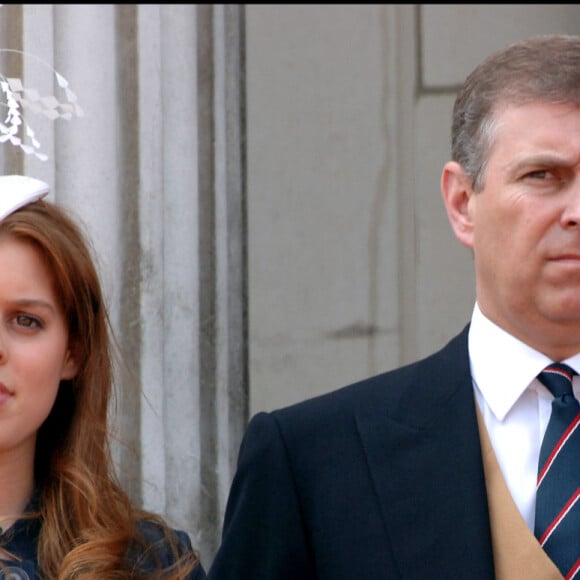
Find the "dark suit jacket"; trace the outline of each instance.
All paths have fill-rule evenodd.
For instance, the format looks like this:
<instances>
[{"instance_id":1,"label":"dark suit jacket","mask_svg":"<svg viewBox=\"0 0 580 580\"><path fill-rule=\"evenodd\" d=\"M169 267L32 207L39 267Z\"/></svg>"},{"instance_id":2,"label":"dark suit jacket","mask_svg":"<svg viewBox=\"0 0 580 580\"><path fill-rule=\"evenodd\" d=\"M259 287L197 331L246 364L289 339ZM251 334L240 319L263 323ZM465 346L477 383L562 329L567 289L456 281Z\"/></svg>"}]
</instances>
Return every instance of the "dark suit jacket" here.
<instances>
[{"instance_id":1,"label":"dark suit jacket","mask_svg":"<svg viewBox=\"0 0 580 580\"><path fill-rule=\"evenodd\" d=\"M275 412L257 414L251 421L244 437L225 515L222 544L208 573L209 580L482 580L494 578L489 518L472 382L469 367L466 328L441 351L421 361Z\"/></svg>"}]
</instances>

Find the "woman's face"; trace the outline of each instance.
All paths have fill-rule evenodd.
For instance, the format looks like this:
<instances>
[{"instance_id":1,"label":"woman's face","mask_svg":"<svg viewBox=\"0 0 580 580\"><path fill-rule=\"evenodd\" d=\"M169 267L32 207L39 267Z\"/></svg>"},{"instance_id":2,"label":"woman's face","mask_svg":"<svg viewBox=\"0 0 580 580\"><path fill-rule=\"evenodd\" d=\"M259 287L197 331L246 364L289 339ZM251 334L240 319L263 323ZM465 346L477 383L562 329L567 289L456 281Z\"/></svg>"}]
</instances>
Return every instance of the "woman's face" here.
<instances>
[{"instance_id":1,"label":"woman's face","mask_svg":"<svg viewBox=\"0 0 580 580\"><path fill-rule=\"evenodd\" d=\"M69 347L67 325L56 296L52 275L37 248L30 243L7 236L0 236L0 461L7 456L30 460L34 457L36 433L49 414L54 403L61 379L72 379L77 371L77 365Z\"/></svg>"}]
</instances>

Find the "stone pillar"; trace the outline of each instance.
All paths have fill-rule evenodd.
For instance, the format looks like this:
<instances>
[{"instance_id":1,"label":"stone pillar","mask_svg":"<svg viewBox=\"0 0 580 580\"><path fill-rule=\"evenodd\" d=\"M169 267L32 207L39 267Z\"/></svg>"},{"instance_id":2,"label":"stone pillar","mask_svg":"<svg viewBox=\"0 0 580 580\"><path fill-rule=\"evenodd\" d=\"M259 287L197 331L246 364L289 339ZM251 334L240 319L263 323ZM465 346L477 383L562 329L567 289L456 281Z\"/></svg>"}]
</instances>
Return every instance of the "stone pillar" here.
<instances>
[{"instance_id":1,"label":"stone pillar","mask_svg":"<svg viewBox=\"0 0 580 580\"><path fill-rule=\"evenodd\" d=\"M29 121L41 137L49 159L44 162L2 145L0 157L4 172L26 172L50 182L56 201L71 208L85 225L94 245L122 356L117 371L114 450L121 480L136 503L166 516L171 524L187 531L208 567L219 542L224 508L248 411L245 178L244 25L244 5L136 5L8 5L0 7L0 48L18 49L26 53L8 74L21 76L26 85L48 95L57 89L52 68L66 77L86 115L67 121L30 116ZM8 60L0 53L0 64Z\"/></svg>"}]
</instances>

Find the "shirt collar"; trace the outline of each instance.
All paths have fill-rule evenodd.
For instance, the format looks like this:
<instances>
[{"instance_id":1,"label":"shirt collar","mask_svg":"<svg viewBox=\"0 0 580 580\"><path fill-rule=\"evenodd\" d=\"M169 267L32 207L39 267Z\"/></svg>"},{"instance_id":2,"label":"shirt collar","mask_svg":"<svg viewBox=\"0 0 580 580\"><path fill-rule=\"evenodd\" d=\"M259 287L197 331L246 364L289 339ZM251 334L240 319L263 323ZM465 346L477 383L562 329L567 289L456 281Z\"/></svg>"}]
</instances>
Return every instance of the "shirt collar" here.
<instances>
[{"instance_id":1,"label":"shirt collar","mask_svg":"<svg viewBox=\"0 0 580 580\"><path fill-rule=\"evenodd\" d=\"M473 312L469 332L468 343L471 371L475 386L479 389L492 412L498 420L502 421L521 395L543 369L552 361L543 354L511 335L487 318L476 303ZM580 353L564 361L578 372L580 372Z\"/></svg>"}]
</instances>

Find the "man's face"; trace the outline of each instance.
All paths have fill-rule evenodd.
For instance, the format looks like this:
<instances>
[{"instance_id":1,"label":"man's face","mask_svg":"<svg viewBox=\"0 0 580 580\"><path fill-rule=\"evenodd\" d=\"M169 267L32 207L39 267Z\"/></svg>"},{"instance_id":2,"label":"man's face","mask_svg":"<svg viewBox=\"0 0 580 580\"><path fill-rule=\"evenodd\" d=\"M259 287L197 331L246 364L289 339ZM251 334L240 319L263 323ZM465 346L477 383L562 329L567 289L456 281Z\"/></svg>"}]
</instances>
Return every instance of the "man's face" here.
<instances>
[{"instance_id":1,"label":"man's face","mask_svg":"<svg viewBox=\"0 0 580 580\"><path fill-rule=\"evenodd\" d=\"M470 226L458 236L463 243L473 249L478 303L485 314L498 325L552 358L561 359L580 351L580 107L536 103L519 106L509 106L496 111L497 126L496 139L490 151L482 192L475 193L465 186L465 214Z\"/></svg>"}]
</instances>

